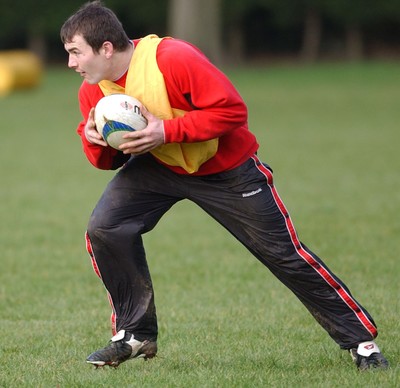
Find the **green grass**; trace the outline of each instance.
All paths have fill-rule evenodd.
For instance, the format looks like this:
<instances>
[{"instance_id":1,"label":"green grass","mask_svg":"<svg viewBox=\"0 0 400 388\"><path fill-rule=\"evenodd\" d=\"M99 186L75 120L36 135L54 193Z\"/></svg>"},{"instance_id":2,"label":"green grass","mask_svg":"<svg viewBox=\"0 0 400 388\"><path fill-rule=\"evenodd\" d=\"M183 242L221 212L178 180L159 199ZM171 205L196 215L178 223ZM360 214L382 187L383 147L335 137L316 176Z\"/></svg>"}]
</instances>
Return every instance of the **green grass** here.
<instances>
[{"instance_id":1,"label":"green grass","mask_svg":"<svg viewBox=\"0 0 400 388\"><path fill-rule=\"evenodd\" d=\"M249 105L251 129L259 136L261 158L274 168L277 187L292 215L301 239L321 257L348 285L357 299L372 313L380 329L379 344L393 367L387 372L358 373L348 358L313 320L298 301L236 241L191 203L179 203L145 239L156 295L160 328L159 357L148 362L134 361L123 364L117 369L94 370L84 362L87 354L106 343L110 336L109 321L110 310L103 287L92 271L84 246L84 233L89 215L104 187L114 173L94 170L84 158L79 140L74 131L80 118L76 98L80 79L74 73L55 68L47 71L42 86L34 90L16 92L0 100L2 138L0 160L1 194L0 349L0 387L293 387L395 387L400 385L399 359L400 351L398 243L399 239L400 159L398 149L400 142L400 69L398 64L371 63L362 65L322 65L310 67L278 67L231 69L227 71Z\"/></svg>"}]
</instances>

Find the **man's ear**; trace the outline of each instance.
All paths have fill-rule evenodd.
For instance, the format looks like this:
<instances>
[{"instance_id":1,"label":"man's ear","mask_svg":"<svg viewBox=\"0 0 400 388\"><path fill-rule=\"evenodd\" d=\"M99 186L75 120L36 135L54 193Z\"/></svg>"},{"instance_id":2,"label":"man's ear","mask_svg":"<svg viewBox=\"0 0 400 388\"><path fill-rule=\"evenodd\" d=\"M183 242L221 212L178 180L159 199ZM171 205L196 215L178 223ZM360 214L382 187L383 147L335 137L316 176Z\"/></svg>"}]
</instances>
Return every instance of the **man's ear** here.
<instances>
[{"instance_id":1,"label":"man's ear","mask_svg":"<svg viewBox=\"0 0 400 388\"><path fill-rule=\"evenodd\" d=\"M101 51L102 49L103 53L107 59L111 58L111 55L112 57L114 51L113 44L111 42L107 41L105 41L102 46Z\"/></svg>"}]
</instances>

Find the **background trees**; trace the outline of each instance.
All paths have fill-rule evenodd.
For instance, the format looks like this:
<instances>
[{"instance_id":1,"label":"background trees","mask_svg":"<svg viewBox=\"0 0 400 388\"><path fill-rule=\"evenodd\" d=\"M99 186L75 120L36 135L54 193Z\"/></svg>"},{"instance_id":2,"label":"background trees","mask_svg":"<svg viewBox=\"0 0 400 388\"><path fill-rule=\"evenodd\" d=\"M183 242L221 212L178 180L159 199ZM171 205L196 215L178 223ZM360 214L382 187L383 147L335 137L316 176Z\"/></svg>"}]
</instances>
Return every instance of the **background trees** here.
<instances>
[{"instance_id":1,"label":"background trees","mask_svg":"<svg viewBox=\"0 0 400 388\"><path fill-rule=\"evenodd\" d=\"M169 0L167 29L170 35L182 38L191 42L198 46L203 48L204 52L216 62L222 62L221 21L221 0Z\"/></svg>"},{"instance_id":2,"label":"background trees","mask_svg":"<svg viewBox=\"0 0 400 388\"><path fill-rule=\"evenodd\" d=\"M289 54L291 58L295 57L304 61L312 62L322 58L338 58L354 60L360 60L370 56L378 56L385 47L385 54L400 57L400 2L396 0L385 0L381 1L369 0L249 0L223 0L224 14L223 23L227 23L227 31L236 30L234 35L236 42L241 41L240 45L232 43L229 38L225 43L230 47L243 50L235 55L248 58L260 55L270 55L281 56Z\"/></svg>"},{"instance_id":3,"label":"background trees","mask_svg":"<svg viewBox=\"0 0 400 388\"><path fill-rule=\"evenodd\" d=\"M145 2L137 0L105 0L105 4L115 10L131 37L137 37L152 33L175 36L189 40L199 46L215 61L219 62L223 61L236 62L275 57L312 62L324 58L355 60L385 55L400 57L400 2L395 0L252 0L150 0ZM0 0L0 49L19 48L30 48L48 61L58 61L66 58L59 40L59 29L64 20L82 4L85 0L70 0L66 2L56 2L49 0Z\"/></svg>"}]
</instances>

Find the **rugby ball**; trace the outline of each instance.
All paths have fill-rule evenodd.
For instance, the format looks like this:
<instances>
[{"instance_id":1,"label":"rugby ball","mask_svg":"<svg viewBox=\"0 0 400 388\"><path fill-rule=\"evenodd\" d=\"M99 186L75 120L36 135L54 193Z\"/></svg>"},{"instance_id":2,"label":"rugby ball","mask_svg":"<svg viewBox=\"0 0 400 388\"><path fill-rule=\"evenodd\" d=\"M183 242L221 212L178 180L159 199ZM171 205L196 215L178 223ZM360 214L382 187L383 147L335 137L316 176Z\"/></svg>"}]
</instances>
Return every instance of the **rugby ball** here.
<instances>
[{"instance_id":1,"label":"rugby ball","mask_svg":"<svg viewBox=\"0 0 400 388\"><path fill-rule=\"evenodd\" d=\"M140 107L141 103L136 99L130 96L123 94L111 94L99 100L95 108L95 122L97 130L106 142L113 148L118 149L120 145L130 140L128 139L124 139L123 135L130 132L144 129L147 125L147 121L141 112Z\"/></svg>"}]
</instances>

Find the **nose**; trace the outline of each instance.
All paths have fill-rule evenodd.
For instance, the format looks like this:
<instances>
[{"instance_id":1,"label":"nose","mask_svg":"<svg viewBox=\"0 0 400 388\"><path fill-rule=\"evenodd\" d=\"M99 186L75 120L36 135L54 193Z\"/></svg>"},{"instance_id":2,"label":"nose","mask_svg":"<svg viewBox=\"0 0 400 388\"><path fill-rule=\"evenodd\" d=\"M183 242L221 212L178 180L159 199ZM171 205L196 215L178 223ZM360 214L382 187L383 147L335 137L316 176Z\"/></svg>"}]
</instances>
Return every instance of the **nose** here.
<instances>
[{"instance_id":1,"label":"nose","mask_svg":"<svg viewBox=\"0 0 400 388\"><path fill-rule=\"evenodd\" d=\"M77 62L70 53L68 60L68 67L72 69L77 67Z\"/></svg>"}]
</instances>

